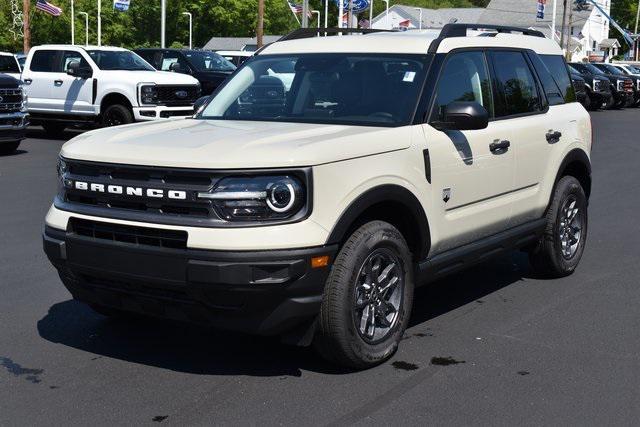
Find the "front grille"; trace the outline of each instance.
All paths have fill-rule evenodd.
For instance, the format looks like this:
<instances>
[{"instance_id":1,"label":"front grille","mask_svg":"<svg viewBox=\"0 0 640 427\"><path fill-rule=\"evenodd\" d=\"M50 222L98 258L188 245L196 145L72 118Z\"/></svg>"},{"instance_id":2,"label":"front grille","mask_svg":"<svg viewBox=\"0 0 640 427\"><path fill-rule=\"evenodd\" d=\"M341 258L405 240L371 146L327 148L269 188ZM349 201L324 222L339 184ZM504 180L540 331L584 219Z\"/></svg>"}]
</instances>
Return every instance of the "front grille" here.
<instances>
[{"instance_id":1,"label":"front grille","mask_svg":"<svg viewBox=\"0 0 640 427\"><path fill-rule=\"evenodd\" d=\"M113 292L155 298L155 299L175 301L182 303L192 304L194 302L189 297L185 289L181 289L164 287L160 287L157 283L149 283L134 281L124 281L111 278L107 279L87 275L83 275L82 278L85 284L97 288Z\"/></svg>"},{"instance_id":2,"label":"front grille","mask_svg":"<svg viewBox=\"0 0 640 427\"><path fill-rule=\"evenodd\" d=\"M79 236L88 237L93 239L113 242L126 243L138 245L176 249L185 249L187 246L187 232L178 230L169 230L132 226L72 218L69 225L69 231Z\"/></svg>"},{"instance_id":3,"label":"front grille","mask_svg":"<svg viewBox=\"0 0 640 427\"><path fill-rule=\"evenodd\" d=\"M13 89L0 89L0 114L7 113L19 112L21 110L23 101L22 92L22 88L15 88Z\"/></svg>"},{"instance_id":4,"label":"front grille","mask_svg":"<svg viewBox=\"0 0 640 427\"><path fill-rule=\"evenodd\" d=\"M192 105L198 98L200 94L200 88L197 86L157 86L158 100L160 104L171 106L187 106Z\"/></svg>"},{"instance_id":5,"label":"front grille","mask_svg":"<svg viewBox=\"0 0 640 427\"><path fill-rule=\"evenodd\" d=\"M67 203L71 205L99 208L106 211L127 212L159 216L165 218L172 217L178 221L188 218L206 221L219 219L210 200L197 198L197 193L209 191L220 177L210 172L202 171L177 170L123 165L115 165L67 161L67 170L62 178L67 183L87 182L101 184L107 190L109 186L128 187L142 189L142 195L127 194L123 191L116 193L80 190L75 188L73 184L64 186L60 197ZM183 199L172 199L167 197L157 198L146 196L146 189L161 189L166 195L171 191L181 191L187 196Z\"/></svg>"}]
</instances>

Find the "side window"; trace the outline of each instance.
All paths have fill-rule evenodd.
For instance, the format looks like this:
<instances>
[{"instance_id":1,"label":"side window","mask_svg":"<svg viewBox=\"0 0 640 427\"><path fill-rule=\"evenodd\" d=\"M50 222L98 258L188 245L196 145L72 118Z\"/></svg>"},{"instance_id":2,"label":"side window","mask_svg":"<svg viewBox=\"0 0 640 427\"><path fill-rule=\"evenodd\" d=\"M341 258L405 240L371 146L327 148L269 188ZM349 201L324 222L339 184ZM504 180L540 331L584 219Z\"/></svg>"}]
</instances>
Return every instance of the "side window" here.
<instances>
[{"instance_id":1,"label":"side window","mask_svg":"<svg viewBox=\"0 0 640 427\"><path fill-rule=\"evenodd\" d=\"M540 58L547 68L558 85L563 95L565 102L575 102L576 100L575 92L563 57L559 55L541 55Z\"/></svg>"},{"instance_id":2,"label":"side window","mask_svg":"<svg viewBox=\"0 0 640 427\"><path fill-rule=\"evenodd\" d=\"M533 52L529 52L529 58L531 61L545 93L550 106L564 104L565 102L565 93L560 88L547 67L541 60L537 54Z\"/></svg>"},{"instance_id":3,"label":"side window","mask_svg":"<svg viewBox=\"0 0 640 427\"><path fill-rule=\"evenodd\" d=\"M436 91L436 96L433 119L440 119L444 106L457 101L477 102L485 107L491 116L493 116L493 104L491 94L491 86L483 52L479 51L453 53L448 57L442 70Z\"/></svg>"},{"instance_id":4,"label":"side window","mask_svg":"<svg viewBox=\"0 0 640 427\"><path fill-rule=\"evenodd\" d=\"M85 69L90 69L90 66L86 60L79 52L71 51L64 51L62 59L62 70L57 72L66 72L68 68L69 63L76 61L80 63L80 68Z\"/></svg>"},{"instance_id":5,"label":"side window","mask_svg":"<svg viewBox=\"0 0 640 427\"><path fill-rule=\"evenodd\" d=\"M494 85L496 105L496 117L533 113L541 111L541 105L536 83L528 64L522 52L514 51L498 51L489 53L492 61L495 74L494 79Z\"/></svg>"},{"instance_id":6,"label":"side window","mask_svg":"<svg viewBox=\"0 0 640 427\"><path fill-rule=\"evenodd\" d=\"M57 70L59 63L58 59L59 57L57 51L49 50L39 50L34 53L30 65L30 70L34 72L58 72Z\"/></svg>"},{"instance_id":7,"label":"side window","mask_svg":"<svg viewBox=\"0 0 640 427\"><path fill-rule=\"evenodd\" d=\"M16 60L12 55L10 56L0 55L0 73L20 73L20 69Z\"/></svg>"},{"instance_id":8,"label":"side window","mask_svg":"<svg viewBox=\"0 0 640 427\"><path fill-rule=\"evenodd\" d=\"M182 70L188 70L189 67L182 57L176 52L164 52L163 54L161 63L158 69L162 71L170 71L170 66L174 63L178 62Z\"/></svg>"}]
</instances>

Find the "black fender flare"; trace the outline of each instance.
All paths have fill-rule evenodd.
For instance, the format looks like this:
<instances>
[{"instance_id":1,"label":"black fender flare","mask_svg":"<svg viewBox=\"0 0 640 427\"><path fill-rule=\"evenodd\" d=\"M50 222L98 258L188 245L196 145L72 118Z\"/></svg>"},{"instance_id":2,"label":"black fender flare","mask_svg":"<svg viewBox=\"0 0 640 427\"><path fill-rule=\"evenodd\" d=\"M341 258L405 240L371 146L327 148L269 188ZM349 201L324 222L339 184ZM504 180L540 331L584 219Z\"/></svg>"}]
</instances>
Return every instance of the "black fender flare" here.
<instances>
[{"instance_id":1,"label":"black fender flare","mask_svg":"<svg viewBox=\"0 0 640 427\"><path fill-rule=\"evenodd\" d=\"M554 187L562 177L568 165L575 162L582 164L586 169L588 182L584 191L589 199L591 192L591 174L592 170L591 167L591 163L587 155L583 149L575 148L567 153L560 165L558 169L554 183Z\"/></svg>"},{"instance_id":2,"label":"black fender flare","mask_svg":"<svg viewBox=\"0 0 640 427\"><path fill-rule=\"evenodd\" d=\"M370 189L359 196L344 210L339 219L334 226L327 240L327 244L334 244L343 242L347 233L351 227L366 210L377 204L389 202L401 204L411 216L412 220L417 224L418 230L414 230L418 234L420 245L420 253L415 254L418 260L426 258L430 245L430 232L429 223L424 208L416 196L409 190L404 187L393 184L385 184Z\"/></svg>"}]
</instances>

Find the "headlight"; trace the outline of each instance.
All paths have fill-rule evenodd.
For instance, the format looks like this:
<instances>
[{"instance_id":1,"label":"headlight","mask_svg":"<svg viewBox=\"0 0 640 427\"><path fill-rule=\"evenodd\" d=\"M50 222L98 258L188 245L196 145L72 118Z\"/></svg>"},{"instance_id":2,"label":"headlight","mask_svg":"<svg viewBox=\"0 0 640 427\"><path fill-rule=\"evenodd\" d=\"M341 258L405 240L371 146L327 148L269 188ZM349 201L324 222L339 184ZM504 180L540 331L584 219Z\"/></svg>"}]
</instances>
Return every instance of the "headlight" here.
<instances>
[{"instance_id":1,"label":"headlight","mask_svg":"<svg viewBox=\"0 0 640 427\"><path fill-rule=\"evenodd\" d=\"M22 96L21 107L21 111L26 112L27 108L28 97L25 86L23 85L20 86Z\"/></svg>"},{"instance_id":2,"label":"headlight","mask_svg":"<svg viewBox=\"0 0 640 427\"><path fill-rule=\"evenodd\" d=\"M67 171L68 171L68 167L66 163L63 159L59 158L61 159L58 160L57 171L58 178L62 178Z\"/></svg>"},{"instance_id":3,"label":"headlight","mask_svg":"<svg viewBox=\"0 0 640 427\"><path fill-rule=\"evenodd\" d=\"M264 221L289 219L300 213L305 205L306 194L302 183L297 177L290 175L276 175L272 176L241 176L224 178L217 184L211 192L202 192L197 194L199 198L212 200L215 208L219 216L228 221Z\"/></svg>"},{"instance_id":4,"label":"headlight","mask_svg":"<svg viewBox=\"0 0 640 427\"><path fill-rule=\"evenodd\" d=\"M142 85L140 88L140 104L158 104L158 93L156 85Z\"/></svg>"}]
</instances>

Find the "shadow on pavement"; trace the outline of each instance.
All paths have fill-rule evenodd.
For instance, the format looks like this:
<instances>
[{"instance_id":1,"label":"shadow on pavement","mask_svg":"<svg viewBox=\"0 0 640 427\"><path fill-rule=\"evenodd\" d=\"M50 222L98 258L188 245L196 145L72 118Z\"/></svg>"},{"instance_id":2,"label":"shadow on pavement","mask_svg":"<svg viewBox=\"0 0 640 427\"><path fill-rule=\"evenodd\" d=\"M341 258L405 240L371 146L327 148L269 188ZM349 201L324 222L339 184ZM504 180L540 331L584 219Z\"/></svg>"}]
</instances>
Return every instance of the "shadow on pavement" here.
<instances>
[{"instance_id":1,"label":"shadow on pavement","mask_svg":"<svg viewBox=\"0 0 640 427\"><path fill-rule=\"evenodd\" d=\"M137 318L126 320L108 319L94 312L87 306L72 299L53 305L37 325L40 336L48 341L61 344L97 355L180 372L208 375L295 376L300 376L303 370L331 374L342 374L350 372L336 368L326 363L310 349L284 345L275 338L258 337L217 331L201 326L153 319ZM516 253L447 278L416 291L410 327L424 323L435 317L470 303L521 280L529 269L525 255Z\"/></svg>"},{"instance_id":2,"label":"shadow on pavement","mask_svg":"<svg viewBox=\"0 0 640 427\"><path fill-rule=\"evenodd\" d=\"M48 134L43 128L39 127L29 127L26 134L28 138L43 139L48 140L63 141L67 141L80 134L88 130L76 129L65 129L61 134L53 135Z\"/></svg>"},{"instance_id":3,"label":"shadow on pavement","mask_svg":"<svg viewBox=\"0 0 640 427\"><path fill-rule=\"evenodd\" d=\"M23 154L27 154L29 152L26 150L18 149L10 153L4 154L0 154L0 157L11 157L18 156Z\"/></svg>"}]
</instances>

